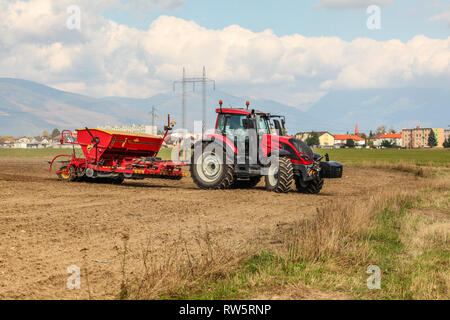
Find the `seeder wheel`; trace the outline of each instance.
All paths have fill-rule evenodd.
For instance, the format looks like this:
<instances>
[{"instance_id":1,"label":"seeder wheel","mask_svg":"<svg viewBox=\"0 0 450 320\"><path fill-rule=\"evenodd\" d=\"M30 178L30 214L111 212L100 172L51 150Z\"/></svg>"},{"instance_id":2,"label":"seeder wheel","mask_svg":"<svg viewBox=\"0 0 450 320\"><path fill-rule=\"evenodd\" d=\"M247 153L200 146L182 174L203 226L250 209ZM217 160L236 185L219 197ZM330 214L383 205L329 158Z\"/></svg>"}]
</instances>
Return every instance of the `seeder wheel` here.
<instances>
[{"instance_id":1,"label":"seeder wheel","mask_svg":"<svg viewBox=\"0 0 450 320\"><path fill-rule=\"evenodd\" d=\"M58 178L62 181L69 182L76 180L77 176L75 170L76 169L72 166L68 167L69 166L64 166L62 167L61 167L57 174Z\"/></svg>"}]
</instances>

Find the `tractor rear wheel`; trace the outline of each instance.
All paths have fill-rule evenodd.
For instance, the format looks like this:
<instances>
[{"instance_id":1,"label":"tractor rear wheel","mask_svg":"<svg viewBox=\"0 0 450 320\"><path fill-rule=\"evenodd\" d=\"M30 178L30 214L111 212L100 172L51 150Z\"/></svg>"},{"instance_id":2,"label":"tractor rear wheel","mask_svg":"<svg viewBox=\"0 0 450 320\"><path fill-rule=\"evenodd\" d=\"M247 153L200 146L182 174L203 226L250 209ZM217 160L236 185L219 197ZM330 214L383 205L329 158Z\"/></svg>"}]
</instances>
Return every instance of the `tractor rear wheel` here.
<instances>
[{"instance_id":1,"label":"tractor rear wheel","mask_svg":"<svg viewBox=\"0 0 450 320\"><path fill-rule=\"evenodd\" d=\"M196 151L192 156L190 170L191 176L195 184L202 189L227 189L231 187L234 181L234 175L233 177L234 168L234 164L228 164L226 160L227 155L225 151L221 152L217 152L214 150L207 150L212 148L207 146L205 146L201 154L196 154Z\"/></svg>"},{"instance_id":2,"label":"tractor rear wheel","mask_svg":"<svg viewBox=\"0 0 450 320\"><path fill-rule=\"evenodd\" d=\"M315 178L314 180L308 181L307 182L303 181L301 176L297 176L295 180L296 180L296 185L298 192L306 194L316 194L320 193L324 183L324 179L319 177Z\"/></svg>"},{"instance_id":3,"label":"tractor rear wheel","mask_svg":"<svg viewBox=\"0 0 450 320\"><path fill-rule=\"evenodd\" d=\"M269 170L269 174L265 177L266 187L267 190L279 193L285 193L289 192L294 176L292 163L289 159L285 157L280 157L278 166L272 166Z\"/></svg>"},{"instance_id":4,"label":"tractor rear wheel","mask_svg":"<svg viewBox=\"0 0 450 320\"><path fill-rule=\"evenodd\" d=\"M59 169L59 173L57 173L58 178L62 181L69 182L75 181L77 178L76 171L74 167L72 166L64 166Z\"/></svg>"},{"instance_id":5,"label":"tractor rear wheel","mask_svg":"<svg viewBox=\"0 0 450 320\"><path fill-rule=\"evenodd\" d=\"M257 177L250 177L249 180L239 180L235 179L235 180L232 187L238 189L248 189L256 187L256 185L258 185L261 180L261 177L259 176Z\"/></svg>"}]
</instances>

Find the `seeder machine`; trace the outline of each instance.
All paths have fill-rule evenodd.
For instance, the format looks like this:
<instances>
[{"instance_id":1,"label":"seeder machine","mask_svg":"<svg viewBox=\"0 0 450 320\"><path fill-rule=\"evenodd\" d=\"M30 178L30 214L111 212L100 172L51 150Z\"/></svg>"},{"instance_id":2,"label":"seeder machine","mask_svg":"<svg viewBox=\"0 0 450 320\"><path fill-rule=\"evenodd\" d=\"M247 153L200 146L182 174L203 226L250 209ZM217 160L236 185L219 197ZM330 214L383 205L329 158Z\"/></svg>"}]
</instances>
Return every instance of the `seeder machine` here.
<instances>
[{"instance_id":1,"label":"seeder machine","mask_svg":"<svg viewBox=\"0 0 450 320\"><path fill-rule=\"evenodd\" d=\"M134 179L157 178L163 179L178 180L187 174L182 173L183 162L164 161L156 157L168 133L173 128L174 122L170 122L169 118L164 137L160 137L146 134L140 134L118 131L86 128L76 130L76 137L71 130L63 130L61 138L61 144L79 145L84 153L85 158L78 158L73 147L73 155L58 155L50 163L49 172L56 162L62 165L56 172L59 179L65 181L77 181L75 180L110 182L120 184L126 179ZM56 160L64 157L69 158L65 160Z\"/></svg>"}]
</instances>

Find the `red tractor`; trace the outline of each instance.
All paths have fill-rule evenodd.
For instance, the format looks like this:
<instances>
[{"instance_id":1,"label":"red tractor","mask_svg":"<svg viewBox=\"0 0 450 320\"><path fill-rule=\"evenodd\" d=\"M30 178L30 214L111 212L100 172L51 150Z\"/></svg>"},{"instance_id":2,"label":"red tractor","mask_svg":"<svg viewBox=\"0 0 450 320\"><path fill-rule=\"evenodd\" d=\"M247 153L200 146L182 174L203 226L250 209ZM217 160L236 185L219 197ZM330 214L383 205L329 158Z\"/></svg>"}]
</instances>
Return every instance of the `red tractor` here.
<instances>
[{"instance_id":1,"label":"red tractor","mask_svg":"<svg viewBox=\"0 0 450 320\"><path fill-rule=\"evenodd\" d=\"M329 156L325 155L326 161L322 161L324 157L314 153L308 145L292 136L286 136L285 121L284 117L255 110L248 110L249 102L247 102L247 108L222 108L222 101L219 101L220 108L216 110L218 115L215 128L215 133L208 135L203 139L195 144L190 169L191 175L194 181L201 189L251 188L257 185L265 175L266 190L282 193L289 191L294 180L299 193L316 194L320 192L323 186L325 178L342 178L343 166L339 163L329 161Z\"/></svg>"}]
</instances>

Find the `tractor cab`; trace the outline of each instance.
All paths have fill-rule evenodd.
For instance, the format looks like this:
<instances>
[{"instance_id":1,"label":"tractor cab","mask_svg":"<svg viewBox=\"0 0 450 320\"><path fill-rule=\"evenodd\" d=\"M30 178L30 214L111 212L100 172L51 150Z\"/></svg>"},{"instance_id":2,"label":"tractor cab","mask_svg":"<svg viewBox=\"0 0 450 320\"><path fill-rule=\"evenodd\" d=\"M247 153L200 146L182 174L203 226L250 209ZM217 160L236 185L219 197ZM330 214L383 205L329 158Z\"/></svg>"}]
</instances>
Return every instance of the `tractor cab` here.
<instances>
[{"instance_id":1,"label":"tractor cab","mask_svg":"<svg viewBox=\"0 0 450 320\"><path fill-rule=\"evenodd\" d=\"M249 129L253 129L256 130L258 136L267 135L273 135L284 136L286 135L285 120L285 116L275 115L271 115L271 114L256 110L248 110L249 102L246 103L248 109L240 108L222 108L222 101L219 101L220 109L215 110L218 114L216 125L216 134L229 135L235 135L246 134Z\"/></svg>"}]
</instances>

